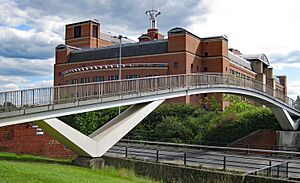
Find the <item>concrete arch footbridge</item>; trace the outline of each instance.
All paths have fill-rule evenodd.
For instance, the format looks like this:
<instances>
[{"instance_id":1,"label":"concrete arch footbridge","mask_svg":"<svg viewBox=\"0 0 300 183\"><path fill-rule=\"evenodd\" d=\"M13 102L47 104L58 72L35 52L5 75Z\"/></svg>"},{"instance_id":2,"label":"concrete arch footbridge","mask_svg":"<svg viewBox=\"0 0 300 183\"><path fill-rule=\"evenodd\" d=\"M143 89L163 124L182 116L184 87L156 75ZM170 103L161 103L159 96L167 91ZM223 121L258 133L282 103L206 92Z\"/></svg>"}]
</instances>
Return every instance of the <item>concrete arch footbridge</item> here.
<instances>
[{"instance_id":1,"label":"concrete arch footbridge","mask_svg":"<svg viewBox=\"0 0 300 183\"><path fill-rule=\"evenodd\" d=\"M295 101L277 92L274 89L255 80L247 79L225 74L204 73L200 74L172 75L123 80L109 81L94 83L61 86L45 88L38 88L14 91L0 92L0 127L29 122L34 122L59 141L81 156L100 157L165 100L168 99L190 95L209 93L225 93L241 95L252 99L268 107L272 110L280 125L285 130L297 130L300 123L300 110L295 107L296 105ZM93 133L87 136L74 129L58 119L56 117L86 112L121 106L130 105L132 106Z\"/></svg>"}]
</instances>

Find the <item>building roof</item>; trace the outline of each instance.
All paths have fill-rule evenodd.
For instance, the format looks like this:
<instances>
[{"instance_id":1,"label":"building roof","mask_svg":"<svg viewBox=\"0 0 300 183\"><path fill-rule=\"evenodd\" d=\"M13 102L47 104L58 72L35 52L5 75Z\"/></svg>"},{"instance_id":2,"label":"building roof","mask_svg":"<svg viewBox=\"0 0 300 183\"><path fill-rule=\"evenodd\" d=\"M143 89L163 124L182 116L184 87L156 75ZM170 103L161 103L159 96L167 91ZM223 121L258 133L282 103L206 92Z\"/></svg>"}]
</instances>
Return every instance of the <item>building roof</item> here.
<instances>
[{"instance_id":1,"label":"building roof","mask_svg":"<svg viewBox=\"0 0 300 183\"><path fill-rule=\"evenodd\" d=\"M176 27L168 31L168 35L180 34L185 33L183 34L188 34L200 40L216 39L223 39L228 42L228 37L226 35L218 36L209 37L201 38L194 34L190 32L183 28L179 27Z\"/></svg>"},{"instance_id":2,"label":"building roof","mask_svg":"<svg viewBox=\"0 0 300 183\"><path fill-rule=\"evenodd\" d=\"M280 79L276 76L274 76L275 82L279 84L280 84Z\"/></svg>"},{"instance_id":3,"label":"building roof","mask_svg":"<svg viewBox=\"0 0 300 183\"><path fill-rule=\"evenodd\" d=\"M118 36L113 36L115 35L108 34L101 32L100 33L100 39L111 42L114 44L119 44L119 41ZM128 43L133 43L137 42L128 38L126 39L122 39L122 42L123 44Z\"/></svg>"},{"instance_id":4,"label":"building roof","mask_svg":"<svg viewBox=\"0 0 300 183\"><path fill-rule=\"evenodd\" d=\"M168 52L168 40L156 40L154 41L141 42L135 43L131 43L123 44L122 47L122 57L140 56L145 55L150 55L166 53ZM119 45L116 45L112 46L104 47L100 48L88 49L76 50L71 52L68 63L71 63L87 61L98 60L109 59L118 58L119 56Z\"/></svg>"},{"instance_id":5,"label":"building roof","mask_svg":"<svg viewBox=\"0 0 300 183\"><path fill-rule=\"evenodd\" d=\"M229 58L232 62L237 64L241 66L250 70L252 70L251 63L247 60L238 55L237 55L230 51L228 51L228 56Z\"/></svg>"},{"instance_id":6,"label":"building roof","mask_svg":"<svg viewBox=\"0 0 300 183\"><path fill-rule=\"evenodd\" d=\"M264 63L269 66L270 64L268 59L266 55L264 54L245 54L247 55L242 55L243 58L250 61L259 60L263 62Z\"/></svg>"}]
</instances>

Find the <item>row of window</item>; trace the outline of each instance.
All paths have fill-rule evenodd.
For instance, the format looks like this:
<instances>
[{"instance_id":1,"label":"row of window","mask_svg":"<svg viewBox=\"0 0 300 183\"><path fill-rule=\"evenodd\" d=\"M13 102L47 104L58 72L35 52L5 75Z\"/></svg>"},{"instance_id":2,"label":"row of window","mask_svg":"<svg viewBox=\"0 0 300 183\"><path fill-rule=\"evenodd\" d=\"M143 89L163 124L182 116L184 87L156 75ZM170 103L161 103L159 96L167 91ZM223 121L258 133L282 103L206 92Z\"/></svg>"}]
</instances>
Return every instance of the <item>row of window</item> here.
<instances>
[{"instance_id":1,"label":"row of window","mask_svg":"<svg viewBox=\"0 0 300 183\"><path fill-rule=\"evenodd\" d=\"M100 82L105 80L104 77L105 76L96 76L92 78L94 79L90 81L90 77L80 78L80 80L76 79L72 79L71 81L67 80L66 83L67 84L71 84L84 83L88 83L92 81L93 82ZM110 75L112 76L108 76L108 80L119 80L119 75ZM140 78L140 75L126 75L126 79L129 79ZM154 76L156 75L147 75L147 77Z\"/></svg>"},{"instance_id":2,"label":"row of window","mask_svg":"<svg viewBox=\"0 0 300 183\"><path fill-rule=\"evenodd\" d=\"M81 31L82 33L81 26L75 26L74 29L74 38L78 38L82 36L81 33L82 35ZM98 36L98 25L93 25L92 32L92 37L98 38L99 34Z\"/></svg>"},{"instance_id":3,"label":"row of window","mask_svg":"<svg viewBox=\"0 0 300 183\"><path fill-rule=\"evenodd\" d=\"M250 77L240 73L240 72L232 70L231 68L230 70L230 74L232 75L236 75L234 76L240 77L244 79L250 80Z\"/></svg>"},{"instance_id":4,"label":"row of window","mask_svg":"<svg viewBox=\"0 0 300 183\"><path fill-rule=\"evenodd\" d=\"M174 62L174 67L177 68L178 68L178 62ZM208 68L207 67L203 67L203 71L206 72L208 71ZM193 70L194 66L194 64L191 64L191 70ZM197 71L199 71L199 67L197 64Z\"/></svg>"}]
</instances>

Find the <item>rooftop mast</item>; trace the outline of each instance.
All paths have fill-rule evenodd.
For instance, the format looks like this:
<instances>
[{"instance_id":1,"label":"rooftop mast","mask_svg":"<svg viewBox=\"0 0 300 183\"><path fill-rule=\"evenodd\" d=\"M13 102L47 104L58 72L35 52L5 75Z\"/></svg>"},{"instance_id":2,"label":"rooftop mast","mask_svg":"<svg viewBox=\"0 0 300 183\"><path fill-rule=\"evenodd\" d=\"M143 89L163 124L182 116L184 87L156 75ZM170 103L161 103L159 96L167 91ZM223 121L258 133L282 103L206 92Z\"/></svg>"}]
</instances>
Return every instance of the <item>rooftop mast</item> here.
<instances>
[{"instance_id":1,"label":"rooftop mast","mask_svg":"<svg viewBox=\"0 0 300 183\"><path fill-rule=\"evenodd\" d=\"M150 29L157 29L157 16L161 14L162 13L158 10L157 10L151 9L153 10L149 10L144 13L149 16L150 16L149 21L150 19Z\"/></svg>"}]
</instances>

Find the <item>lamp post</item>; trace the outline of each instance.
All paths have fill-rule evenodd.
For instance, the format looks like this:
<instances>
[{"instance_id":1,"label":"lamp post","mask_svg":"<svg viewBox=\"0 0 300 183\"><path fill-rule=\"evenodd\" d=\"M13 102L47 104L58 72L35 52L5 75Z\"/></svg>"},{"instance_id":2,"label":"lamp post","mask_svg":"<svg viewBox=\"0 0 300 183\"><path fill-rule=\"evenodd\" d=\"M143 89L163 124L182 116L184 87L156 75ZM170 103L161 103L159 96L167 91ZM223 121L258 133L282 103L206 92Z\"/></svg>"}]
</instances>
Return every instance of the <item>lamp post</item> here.
<instances>
[{"instance_id":1,"label":"lamp post","mask_svg":"<svg viewBox=\"0 0 300 183\"><path fill-rule=\"evenodd\" d=\"M119 91L120 91L122 87L121 88L121 83L122 77L121 79L122 73L122 68L121 70L122 64L122 39L128 39L127 37L120 35L118 36L114 36L114 38L118 38L119 40L119 82L120 80ZM121 113L121 109L119 106L119 114Z\"/></svg>"}]
</instances>

